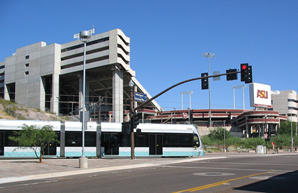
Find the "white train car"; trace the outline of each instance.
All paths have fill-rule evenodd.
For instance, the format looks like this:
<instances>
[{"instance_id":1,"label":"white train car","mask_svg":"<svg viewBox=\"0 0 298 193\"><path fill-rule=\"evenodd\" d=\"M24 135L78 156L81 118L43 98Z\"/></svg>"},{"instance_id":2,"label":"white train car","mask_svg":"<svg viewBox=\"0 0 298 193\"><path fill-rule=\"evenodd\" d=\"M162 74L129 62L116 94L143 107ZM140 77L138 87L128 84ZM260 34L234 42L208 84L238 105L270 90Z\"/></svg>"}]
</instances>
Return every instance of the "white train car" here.
<instances>
[{"instance_id":1,"label":"white train car","mask_svg":"<svg viewBox=\"0 0 298 193\"><path fill-rule=\"evenodd\" d=\"M196 128L192 125L176 124L139 124L135 131L135 156L138 157L176 157L199 156L203 156L204 152L202 145L201 140ZM14 131L20 130L23 124L30 125L36 125L39 127L46 125L52 125L54 130L57 134L59 143L50 143L45 149L45 156L60 157L82 157L82 126L80 122L68 122L62 123L54 121L0 120L0 157L35 157L34 152L30 149L18 149L17 144L9 139L9 136L14 135ZM131 154L131 143L130 134L123 132L121 123L110 123L104 122L100 124L93 122L88 122L84 134L85 138L84 153L86 157L129 157Z\"/></svg>"}]
</instances>

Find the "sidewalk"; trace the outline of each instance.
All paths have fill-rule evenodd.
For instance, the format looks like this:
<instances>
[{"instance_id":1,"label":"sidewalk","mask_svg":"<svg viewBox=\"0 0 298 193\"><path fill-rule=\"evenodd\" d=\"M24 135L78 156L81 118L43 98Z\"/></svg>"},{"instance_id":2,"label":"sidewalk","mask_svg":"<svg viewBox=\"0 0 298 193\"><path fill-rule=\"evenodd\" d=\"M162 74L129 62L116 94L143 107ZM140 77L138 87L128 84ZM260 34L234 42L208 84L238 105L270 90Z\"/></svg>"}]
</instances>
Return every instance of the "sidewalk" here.
<instances>
[{"instance_id":1,"label":"sidewalk","mask_svg":"<svg viewBox=\"0 0 298 193\"><path fill-rule=\"evenodd\" d=\"M259 154L237 153L212 153L208 154L205 154L205 156L186 158L137 158L133 160L129 158L108 158L98 159L92 158L88 159L88 169L79 169L79 159L64 159L58 158L48 159L44 158L42 163L38 163L38 159L0 159L0 184L5 183L20 181L39 179L49 178L73 175L84 174L98 172L103 172L116 170L131 169L145 167L150 167L171 164L203 160L214 159L222 159L230 157L246 156L250 156L279 155L285 155L283 154Z\"/></svg>"}]
</instances>

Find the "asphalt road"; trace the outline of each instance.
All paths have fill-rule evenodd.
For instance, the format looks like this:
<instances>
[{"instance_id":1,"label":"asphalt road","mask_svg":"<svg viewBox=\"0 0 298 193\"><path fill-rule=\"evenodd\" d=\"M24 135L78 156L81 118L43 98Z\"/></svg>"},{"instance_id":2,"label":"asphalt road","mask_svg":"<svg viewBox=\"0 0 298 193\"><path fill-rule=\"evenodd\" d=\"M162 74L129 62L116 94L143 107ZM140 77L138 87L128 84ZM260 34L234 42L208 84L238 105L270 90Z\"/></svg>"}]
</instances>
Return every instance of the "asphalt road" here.
<instances>
[{"instance_id":1,"label":"asphalt road","mask_svg":"<svg viewBox=\"0 0 298 193\"><path fill-rule=\"evenodd\" d=\"M161 166L135 169L104 172L40 180L11 183L1 185L0 192L41 192L45 193L56 192L89 192L112 193L127 193L140 192L144 193L191 192L221 192L219 193L233 192L297 192L298 188L298 154L293 155L263 156L245 156L233 157L225 159L219 159L171 164Z\"/></svg>"}]
</instances>

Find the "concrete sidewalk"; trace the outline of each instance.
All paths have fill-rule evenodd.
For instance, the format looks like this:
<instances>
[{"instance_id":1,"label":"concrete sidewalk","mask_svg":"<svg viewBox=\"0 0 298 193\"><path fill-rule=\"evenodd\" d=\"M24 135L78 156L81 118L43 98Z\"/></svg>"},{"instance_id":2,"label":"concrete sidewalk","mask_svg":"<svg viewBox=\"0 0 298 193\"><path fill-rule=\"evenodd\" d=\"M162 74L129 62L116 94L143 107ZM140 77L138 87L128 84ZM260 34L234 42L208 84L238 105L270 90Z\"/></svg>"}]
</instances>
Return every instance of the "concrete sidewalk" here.
<instances>
[{"instance_id":1,"label":"concrete sidewalk","mask_svg":"<svg viewBox=\"0 0 298 193\"><path fill-rule=\"evenodd\" d=\"M47 159L43 159L43 163L38 163L38 159L0 159L0 184L5 183L20 181L39 179L59 177L73 175L84 174L98 172L103 172L116 170L131 169L145 167L150 167L171 164L204 160L213 159L222 159L230 157L249 156L264 156L285 155L283 154L258 154L236 153L213 153L209 154L205 154L205 156L198 157L184 158L137 158L133 160L129 158L110 158L96 159L92 158L88 159L88 169L79 169L79 159L63 159L59 158Z\"/></svg>"}]
</instances>

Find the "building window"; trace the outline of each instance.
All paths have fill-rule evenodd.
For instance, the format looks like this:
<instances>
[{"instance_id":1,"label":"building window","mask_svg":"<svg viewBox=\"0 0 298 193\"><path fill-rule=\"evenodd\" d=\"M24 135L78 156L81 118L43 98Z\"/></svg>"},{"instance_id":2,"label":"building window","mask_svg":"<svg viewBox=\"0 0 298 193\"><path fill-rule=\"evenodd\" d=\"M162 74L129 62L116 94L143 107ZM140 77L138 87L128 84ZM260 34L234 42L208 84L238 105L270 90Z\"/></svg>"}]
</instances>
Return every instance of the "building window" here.
<instances>
[{"instance_id":1,"label":"building window","mask_svg":"<svg viewBox=\"0 0 298 193\"><path fill-rule=\"evenodd\" d=\"M27 63L26 62L25 67L29 67L29 63Z\"/></svg>"},{"instance_id":2,"label":"building window","mask_svg":"<svg viewBox=\"0 0 298 193\"><path fill-rule=\"evenodd\" d=\"M29 71L25 71L25 75L28 76L29 75Z\"/></svg>"},{"instance_id":3,"label":"building window","mask_svg":"<svg viewBox=\"0 0 298 193\"><path fill-rule=\"evenodd\" d=\"M28 55L24 57L26 58L24 59L29 59L29 55Z\"/></svg>"}]
</instances>

